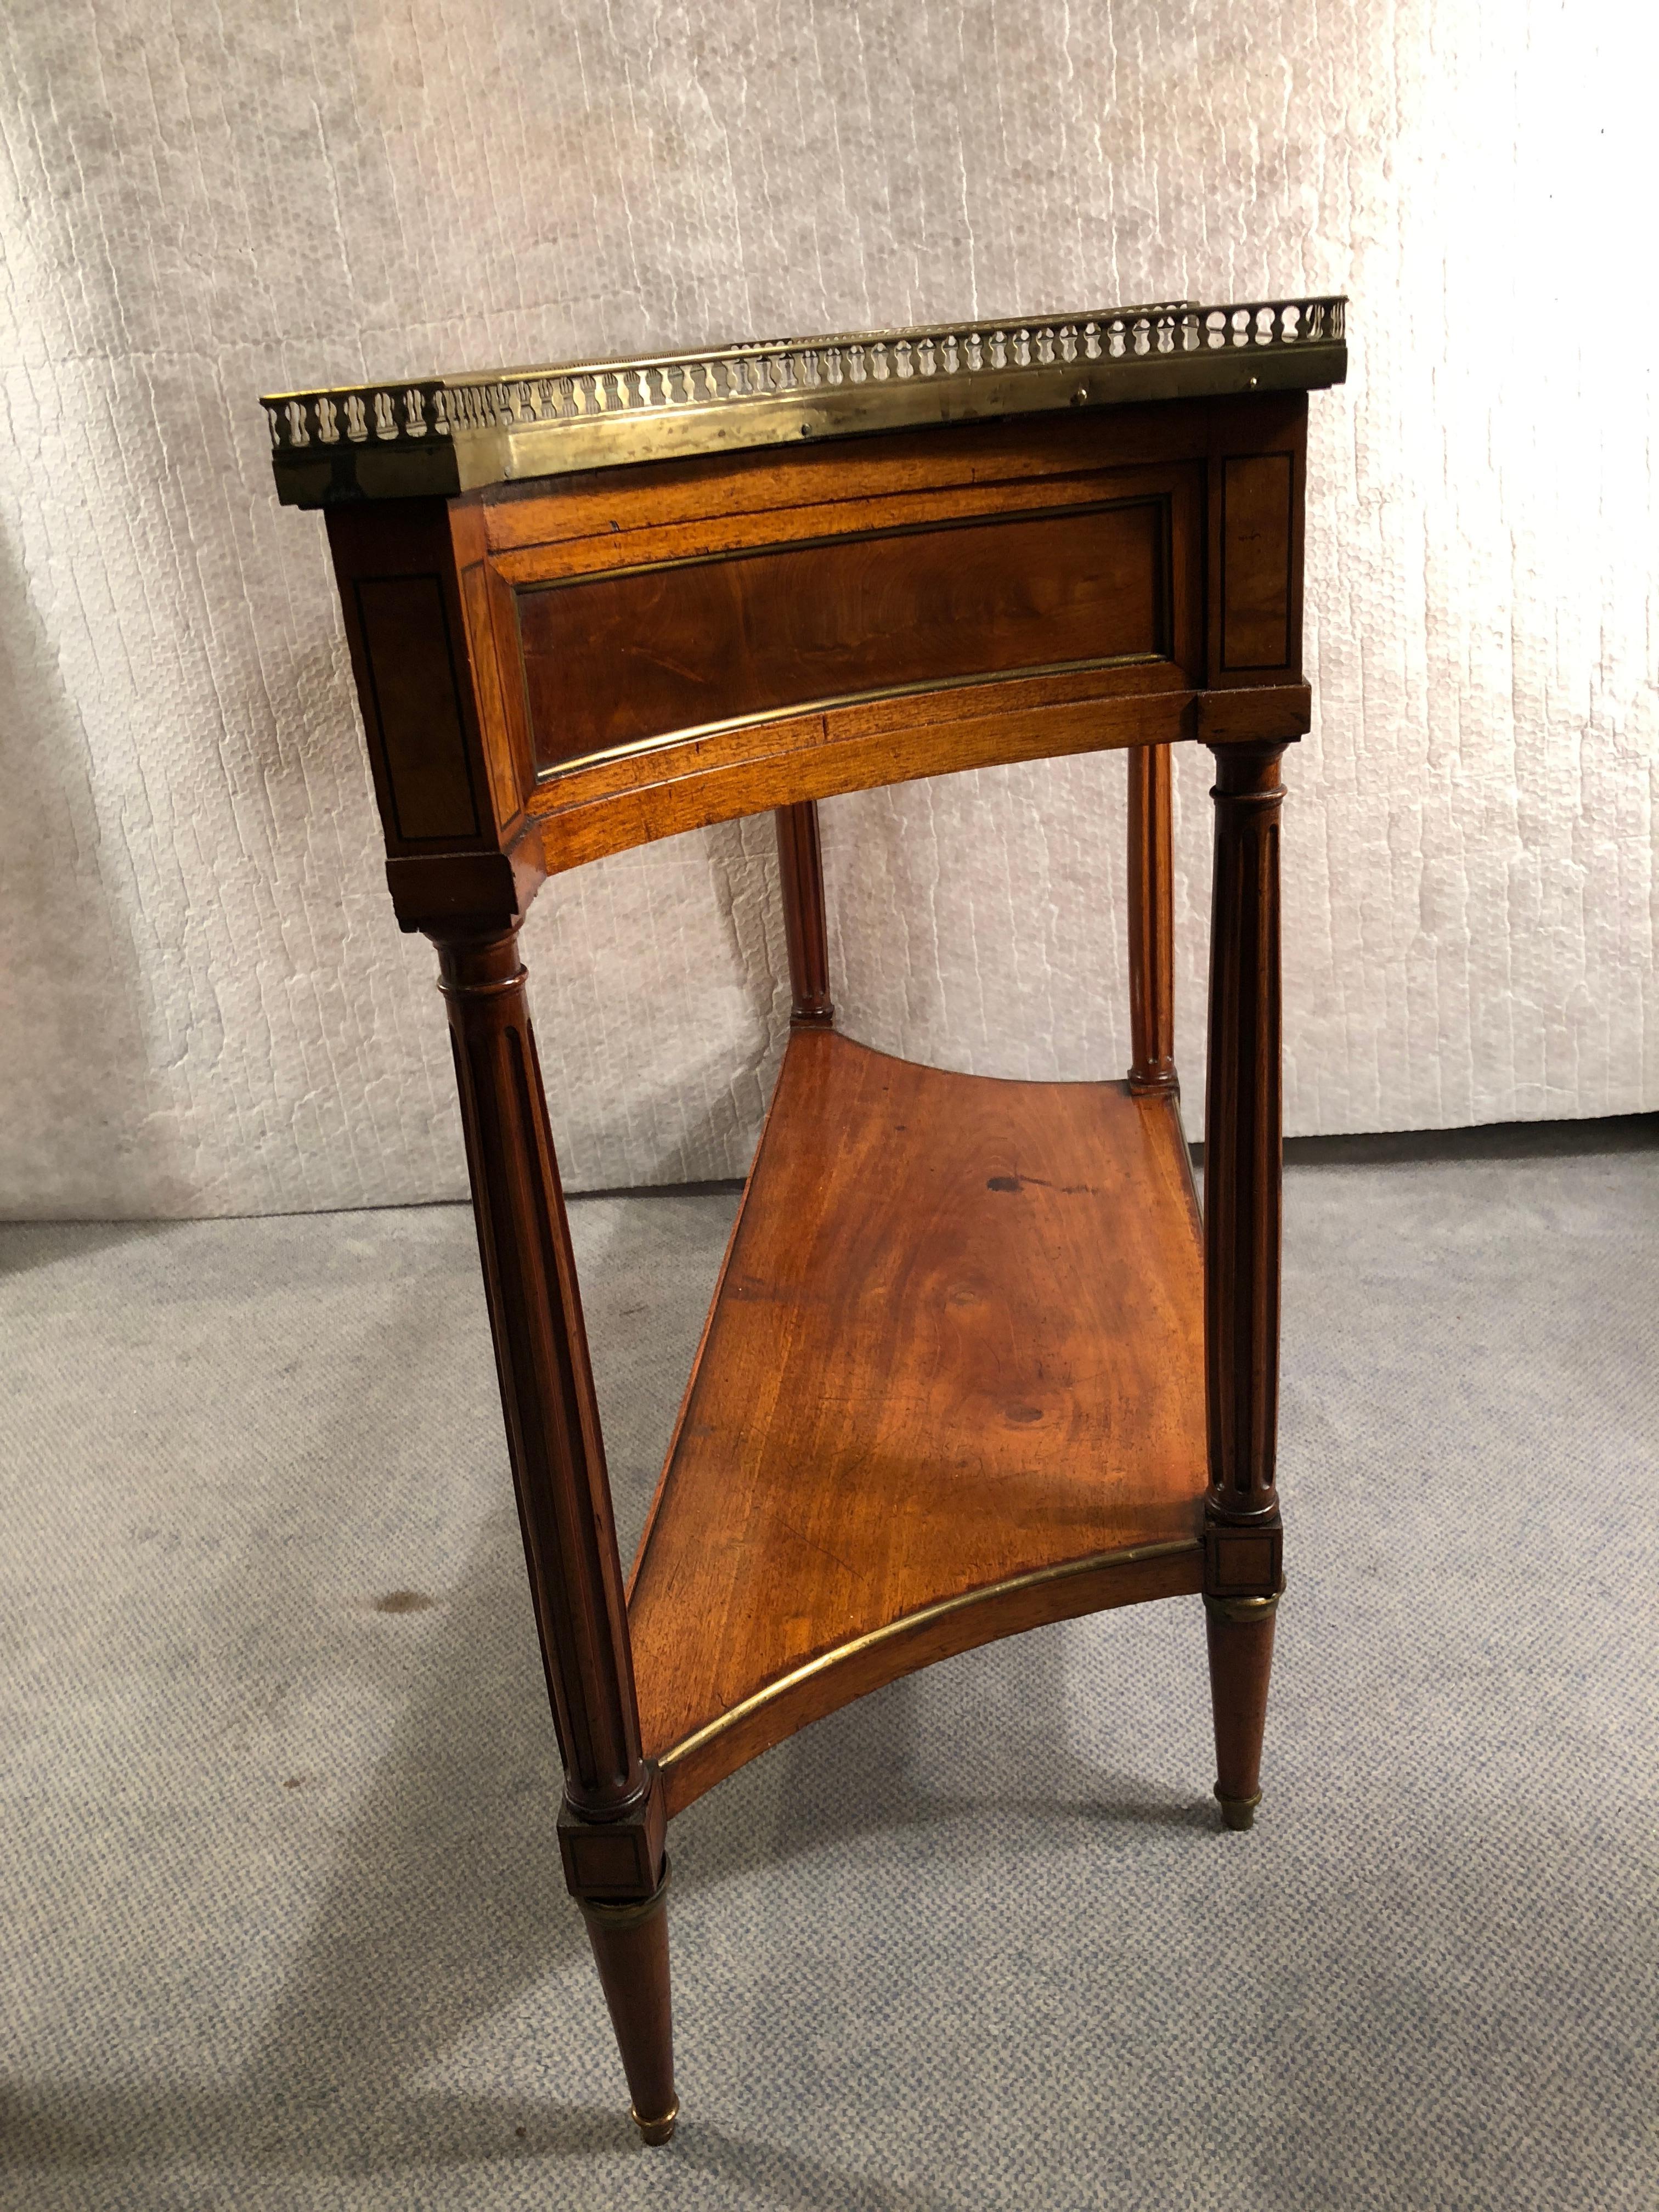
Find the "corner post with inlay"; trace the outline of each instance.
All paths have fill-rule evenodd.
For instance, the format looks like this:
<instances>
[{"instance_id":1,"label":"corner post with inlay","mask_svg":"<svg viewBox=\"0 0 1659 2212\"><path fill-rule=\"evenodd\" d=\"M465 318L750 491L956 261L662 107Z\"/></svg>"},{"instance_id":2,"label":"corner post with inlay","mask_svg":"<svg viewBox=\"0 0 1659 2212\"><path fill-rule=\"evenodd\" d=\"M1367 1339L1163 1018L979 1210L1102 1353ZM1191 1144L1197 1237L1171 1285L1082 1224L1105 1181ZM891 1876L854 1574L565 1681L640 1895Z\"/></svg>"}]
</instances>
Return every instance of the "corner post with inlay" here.
<instances>
[{"instance_id":1,"label":"corner post with inlay","mask_svg":"<svg viewBox=\"0 0 1659 2212\"><path fill-rule=\"evenodd\" d=\"M1214 891L1212 926L1205 1162L1206 1387L1210 1486L1206 1501L1203 1583L1218 1765L1216 1795L1228 1827L1249 1828L1260 1798L1260 1766L1278 1599L1283 1585L1281 1519L1275 1480L1281 1237L1282 1150L1279 873L1280 760L1283 739L1216 744Z\"/></svg>"}]
</instances>

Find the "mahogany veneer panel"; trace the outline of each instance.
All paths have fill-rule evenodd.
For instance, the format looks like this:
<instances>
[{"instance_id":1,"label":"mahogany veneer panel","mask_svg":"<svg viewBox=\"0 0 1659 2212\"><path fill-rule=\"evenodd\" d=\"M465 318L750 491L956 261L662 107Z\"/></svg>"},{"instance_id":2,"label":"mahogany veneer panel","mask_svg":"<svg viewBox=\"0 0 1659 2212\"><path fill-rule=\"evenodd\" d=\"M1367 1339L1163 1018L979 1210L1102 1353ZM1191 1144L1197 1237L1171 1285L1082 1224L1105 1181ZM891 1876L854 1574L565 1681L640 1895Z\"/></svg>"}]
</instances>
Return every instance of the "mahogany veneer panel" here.
<instances>
[{"instance_id":1,"label":"mahogany veneer panel","mask_svg":"<svg viewBox=\"0 0 1659 2212\"><path fill-rule=\"evenodd\" d=\"M1295 521L1295 455L1290 452L1227 458L1222 468L1222 664L1227 672L1277 671L1290 666L1293 649L1290 631L1293 583L1291 548Z\"/></svg>"},{"instance_id":2,"label":"mahogany veneer panel","mask_svg":"<svg viewBox=\"0 0 1659 2212\"><path fill-rule=\"evenodd\" d=\"M384 753L398 833L405 842L476 837L479 826L465 753L463 709L441 580L436 573L359 579L356 594L368 687Z\"/></svg>"},{"instance_id":3,"label":"mahogany veneer panel","mask_svg":"<svg viewBox=\"0 0 1659 2212\"><path fill-rule=\"evenodd\" d=\"M525 589L520 595L521 636L539 768L679 731L820 702L1033 668L1170 654L1169 499L1164 496L1041 514L992 516L766 547Z\"/></svg>"},{"instance_id":4,"label":"mahogany veneer panel","mask_svg":"<svg viewBox=\"0 0 1659 2212\"><path fill-rule=\"evenodd\" d=\"M941 1073L883 1056L825 1030L793 1036L631 1589L630 1619L645 1749L663 1762L672 1809L795 1728L899 1673L1012 1629L1127 1601L1198 1589L1200 1503L1206 1485L1200 1232L1174 1102L1131 1097L1126 1085L1004 1082Z\"/></svg>"}]
</instances>

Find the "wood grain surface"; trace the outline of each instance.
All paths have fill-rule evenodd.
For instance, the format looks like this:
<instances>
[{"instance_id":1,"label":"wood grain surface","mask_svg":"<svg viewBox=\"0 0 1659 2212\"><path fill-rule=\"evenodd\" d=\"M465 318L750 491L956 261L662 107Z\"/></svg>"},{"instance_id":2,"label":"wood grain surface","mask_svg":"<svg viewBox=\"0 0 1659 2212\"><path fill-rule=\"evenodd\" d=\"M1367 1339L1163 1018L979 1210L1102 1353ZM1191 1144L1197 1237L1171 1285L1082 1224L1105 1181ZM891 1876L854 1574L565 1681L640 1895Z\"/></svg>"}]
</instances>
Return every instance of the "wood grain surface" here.
<instances>
[{"instance_id":1,"label":"wood grain surface","mask_svg":"<svg viewBox=\"0 0 1659 2212\"><path fill-rule=\"evenodd\" d=\"M1294 582L1291 552L1296 519L1294 453L1282 452L1228 457L1222 465L1222 651L1224 668L1231 672L1278 671L1290 666L1295 655L1290 628Z\"/></svg>"},{"instance_id":2,"label":"wood grain surface","mask_svg":"<svg viewBox=\"0 0 1659 2212\"><path fill-rule=\"evenodd\" d=\"M1123 657L1169 657L1169 500L1155 498L842 535L603 574L520 592L520 628L538 768L715 723L897 689Z\"/></svg>"},{"instance_id":3,"label":"wood grain surface","mask_svg":"<svg viewBox=\"0 0 1659 2212\"><path fill-rule=\"evenodd\" d=\"M1201 1416L1202 1289L1198 1218L1178 1121L1167 1098L1133 1099L1125 1085L1011 1083L945 1073L887 1058L824 1030L794 1033L631 1588L630 1614L644 1743L663 1765L671 1812L766 1745L884 1679L1012 1628L1133 1599L1196 1589L1205 1452Z\"/></svg>"}]
</instances>

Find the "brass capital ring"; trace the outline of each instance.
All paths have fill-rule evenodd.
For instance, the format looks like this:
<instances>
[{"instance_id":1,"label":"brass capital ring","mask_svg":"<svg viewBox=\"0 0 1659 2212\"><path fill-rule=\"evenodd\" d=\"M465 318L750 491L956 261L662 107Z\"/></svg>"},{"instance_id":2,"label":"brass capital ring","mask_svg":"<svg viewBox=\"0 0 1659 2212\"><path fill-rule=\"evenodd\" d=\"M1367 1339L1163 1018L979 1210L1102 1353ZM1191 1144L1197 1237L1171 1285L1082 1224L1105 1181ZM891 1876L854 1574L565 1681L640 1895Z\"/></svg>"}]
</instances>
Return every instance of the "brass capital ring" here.
<instances>
[{"instance_id":1,"label":"brass capital ring","mask_svg":"<svg viewBox=\"0 0 1659 2212\"><path fill-rule=\"evenodd\" d=\"M520 990L527 981L527 969L521 964L513 975L473 983L451 984L440 977L435 987L447 1000L459 1001L479 998L488 998Z\"/></svg>"},{"instance_id":2,"label":"brass capital ring","mask_svg":"<svg viewBox=\"0 0 1659 2212\"><path fill-rule=\"evenodd\" d=\"M655 1890L646 1899L621 1900L614 1902L592 1901L578 1897L577 1902L585 1917L608 1929L620 1932L639 1925L652 1917L664 1905L670 1879L670 1863L665 1854L662 1875Z\"/></svg>"},{"instance_id":3,"label":"brass capital ring","mask_svg":"<svg viewBox=\"0 0 1659 2212\"><path fill-rule=\"evenodd\" d=\"M1206 1592L1203 1600L1206 1610L1213 1618L1240 1625L1246 1625L1272 1618L1278 1607L1280 1592L1267 1595L1244 1596L1218 1595Z\"/></svg>"}]
</instances>

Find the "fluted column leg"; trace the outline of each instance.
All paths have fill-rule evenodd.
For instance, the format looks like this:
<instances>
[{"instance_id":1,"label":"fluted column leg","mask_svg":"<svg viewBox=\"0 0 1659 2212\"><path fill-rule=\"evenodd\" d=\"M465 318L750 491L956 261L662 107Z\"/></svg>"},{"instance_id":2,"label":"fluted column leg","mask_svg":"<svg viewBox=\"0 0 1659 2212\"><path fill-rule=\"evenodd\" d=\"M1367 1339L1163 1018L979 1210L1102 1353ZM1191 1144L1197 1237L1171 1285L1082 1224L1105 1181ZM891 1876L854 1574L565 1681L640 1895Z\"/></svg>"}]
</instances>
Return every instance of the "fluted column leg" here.
<instances>
[{"instance_id":1,"label":"fluted column leg","mask_svg":"<svg viewBox=\"0 0 1659 2212\"><path fill-rule=\"evenodd\" d=\"M621 1568L576 1276L514 930L434 929L454 1054L484 1280L531 1589L566 1781L558 1829L568 1885L583 1909L633 2098L634 2116L647 2142L666 2141L675 2118L665 1912L665 1816L659 1778L642 1754Z\"/></svg>"},{"instance_id":2,"label":"fluted column leg","mask_svg":"<svg viewBox=\"0 0 1659 2212\"><path fill-rule=\"evenodd\" d=\"M1127 1081L1136 1095L1176 1092L1178 1087L1174 1052L1174 960L1171 746L1165 744L1130 748L1128 754L1128 951L1133 1060Z\"/></svg>"},{"instance_id":3,"label":"fluted column leg","mask_svg":"<svg viewBox=\"0 0 1659 2212\"><path fill-rule=\"evenodd\" d=\"M793 1023L831 1026L835 1014L829 986L827 927L820 836L816 802L807 800L775 810L781 890L791 981Z\"/></svg>"},{"instance_id":4,"label":"fluted column leg","mask_svg":"<svg viewBox=\"0 0 1659 2212\"><path fill-rule=\"evenodd\" d=\"M1280 1269L1282 1142L1279 887L1279 765L1282 741L1216 745L1215 837L1205 1165L1206 1380L1210 1485L1206 1511L1204 1588L1218 1764L1217 1795L1228 1827L1250 1827L1260 1797L1260 1765L1278 1597L1282 1586L1282 1528L1275 1478Z\"/></svg>"}]
</instances>

